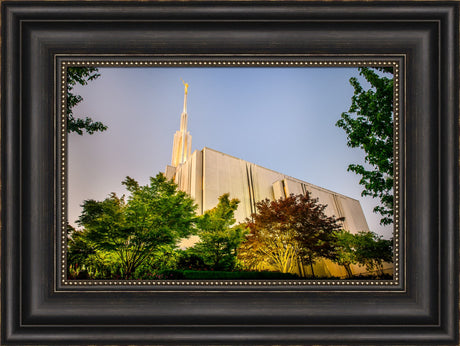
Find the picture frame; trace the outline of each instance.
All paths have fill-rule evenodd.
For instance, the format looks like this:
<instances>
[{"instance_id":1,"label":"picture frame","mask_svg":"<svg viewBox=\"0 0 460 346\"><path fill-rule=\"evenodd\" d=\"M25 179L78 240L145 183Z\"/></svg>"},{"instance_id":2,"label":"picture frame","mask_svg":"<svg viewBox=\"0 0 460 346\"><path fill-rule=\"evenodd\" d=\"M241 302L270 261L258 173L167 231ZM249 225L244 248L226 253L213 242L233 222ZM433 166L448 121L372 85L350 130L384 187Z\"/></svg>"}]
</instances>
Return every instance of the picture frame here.
<instances>
[{"instance_id":1,"label":"picture frame","mask_svg":"<svg viewBox=\"0 0 460 346\"><path fill-rule=\"evenodd\" d=\"M2 343L7 344L387 344L458 344L458 90L458 43L459 5L456 1L422 2L267 2L262 1L178 2L39 2L3 1L2 6L2 171ZM403 262L397 283L384 288L371 282L355 285L321 282L298 285L281 282L252 285L251 281L233 284L206 282L154 286L133 282L113 281L99 285L65 285L59 280L64 244L58 241L65 223L65 161L65 137L61 137L63 123L59 117L60 108L59 95L63 93L59 61L64 57L83 62L98 59L109 63L124 59L140 61L263 61L279 63L312 59L323 63L331 60L377 62L389 57L398 62L401 70L399 111L400 121L397 131L400 169L395 172L395 184L400 186L395 221L400 230L399 245Z\"/></svg>"}]
</instances>

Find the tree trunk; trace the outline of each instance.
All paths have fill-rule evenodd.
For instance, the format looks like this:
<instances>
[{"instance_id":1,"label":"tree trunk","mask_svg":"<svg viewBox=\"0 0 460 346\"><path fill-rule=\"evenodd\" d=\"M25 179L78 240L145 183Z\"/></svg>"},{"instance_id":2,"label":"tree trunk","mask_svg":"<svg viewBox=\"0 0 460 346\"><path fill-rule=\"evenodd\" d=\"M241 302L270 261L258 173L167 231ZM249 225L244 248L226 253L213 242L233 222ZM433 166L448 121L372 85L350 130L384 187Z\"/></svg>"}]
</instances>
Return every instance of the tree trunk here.
<instances>
[{"instance_id":1,"label":"tree trunk","mask_svg":"<svg viewBox=\"0 0 460 346\"><path fill-rule=\"evenodd\" d=\"M350 264L344 264L344 267L346 270L348 278L352 278L353 276L352 269L351 271Z\"/></svg>"},{"instance_id":2,"label":"tree trunk","mask_svg":"<svg viewBox=\"0 0 460 346\"><path fill-rule=\"evenodd\" d=\"M381 277L385 276L384 275L384 271L383 264L379 264L377 268L378 268L378 272L379 272Z\"/></svg>"},{"instance_id":3,"label":"tree trunk","mask_svg":"<svg viewBox=\"0 0 460 346\"><path fill-rule=\"evenodd\" d=\"M309 256L309 260L312 273L312 278L315 278L314 267L313 269L313 264L311 256Z\"/></svg>"}]
</instances>

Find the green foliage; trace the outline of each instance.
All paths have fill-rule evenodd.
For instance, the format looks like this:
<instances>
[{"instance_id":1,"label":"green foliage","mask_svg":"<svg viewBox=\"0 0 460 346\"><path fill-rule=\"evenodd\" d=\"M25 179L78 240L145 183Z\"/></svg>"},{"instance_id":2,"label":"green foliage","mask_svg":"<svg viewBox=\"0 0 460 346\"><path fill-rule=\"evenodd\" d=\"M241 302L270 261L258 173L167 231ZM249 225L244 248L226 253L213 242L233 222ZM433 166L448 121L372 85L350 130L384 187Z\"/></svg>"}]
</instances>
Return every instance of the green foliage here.
<instances>
[{"instance_id":1,"label":"green foliage","mask_svg":"<svg viewBox=\"0 0 460 346\"><path fill-rule=\"evenodd\" d=\"M358 262L355 250L355 236L348 231L342 229L334 232L335 243L334 245L335 249L334 256L331 257L337 264L342 265L346 269L348 278L351 278L353 275L350 266L351 264L355 264Z\"/></svg>"},{"instance_id":2,"label":"green foliage","mask_svg":"<svg viewBox=\"0 0 460 346\"><path fill-rule=\"evenodd\" d=\"M151 280L164 279L168 277L161 272L168 270L176 270L178 267L178 263L181 256L181 250L178 249L175 244L164 244L158 246L136 269L132 276L133 279L146 279Z\"/></svg>"},{"instance_id":3,"label":"green foliage","mask_svg":"<svg viewBox=\"0 0 460 346\"><path fill-rule=\"evenodd\" d=\"M96 250L95 254L89 255L83 267L85 273L87 278L92 279L100 279L111 278L120 279L123 275L123 265L120 260L116 252L112 251L106 251Z\"/></svg>"},{"instance_id":4,"label":"green foliage","mask_svg":"<svg viewBox=\"0 0 460 346\"><path fill-rule=\"evenodd\" d=\"M204 256L202 253L198 252L192 247L185 250L179 250L179 257L176 266L178 269L185 270L206 270L211 269L205 262Z\"/></svg>"},{"instance_id":5,"label":"green foliage","mask_svg":"<svg viewBox=\"0 0 460 346\"><path fill-rule=\"evenodd\" d=\"M97 131L103 131L108 128L100 122L94 121L90 117L80 118L76 118L73 113L73 108L78 104L83 101L82 97L73 93L73 89L76 84L87 85L89 81L97 79L100 75L97 68L93 67L68 67L67 72L67 103L66 107L67 115L67 132L69 133L73 132L82 135L85 130L88 134L92 134Z\"/></svg>"},{"instance_id":6,"label":"green foliage","mask_svg":"<svg viewBox=\"0 0 460 346\"><path fill-rule=\"evenodd\" d=\"M386 240L372 232L360 232L355 235L356 257L357 261L363 265L365 265L367 270L370 271L376 270L383 274L383 262L393 262L393 240Z\"/></svg>"},{"instance_id":7,"label":"green foliage","mask_svg":"<svg viewBox=\"0 0 460 346\"><path fill-rule=\"evenodd\" d=\"M152 271L164 270L175 269L177 268L178 262L181 257L180 249L179 251L175 244L164 244L166 245L161 245L154 251L152 255L148 260L149 266Z\"/></svg>"},{"instance_id":8,"label":"green foliage","mask_svg":"<svg viewBox=\"0 0 460 346\"><path fill-rule=\"evenodd\" d=\"M239 255L244 267L251 269L260 269L268 266L284 273L292 272L299 261L310 265L313 272L313 265L318 257L329 257L333 249L332 244L333 232L341 228L339 221L343 220L333 217L327 217L324 212L326 206L318 203L318 199L311 199L308 192L304 195L293 195L273 201L267 199L256 204L257 212L251 215L252 220L247 220L250 232L239 249Z\"/></svg>"},{"instance_id":9,"label":"green foliage","mask_svg":"<svg viewBox=\"0 0 460 346\"><path fill-rule=\"evenodd\" d=\"M379 271L378 275L383 276L383 262L393 262L393 242L390 240L386 240L374 233L369 231L363 231L356 234L351 234L349 231L341 230L334 232L335 243L334 246L335 247L334 256L331 257L335 262L345 267L349 278L353 276L349 265L358 263L366 267L369 272L375 271Z\"/></svg>"},{"instance_id":10,"label":"green foliage","mask_svg":"<svg viewBox=\"0 0 460 346\"><path fill-rule=\"evenodd\" d=\"M100 279L108 277L120 277L120 266L118 262L111 252L99 251L88 238L88 230L75 230L72 226L68 225L68 239L67 244L68 248L67 257L67 265L69 278L76 279Z\"/></svg>"},{"instance_id":11,"label":"green foliage","mask_svg":"<svg viewBox=\"0 0 460 346\"><path fill-rule=\"evenodd\" d=\"M214 208L205 212L203 216L199 218L197 224L199 229L198 233L200 240L193 248L193 254L201 256L205 265L216 270L234 270L237 264L236 257L237 250L245 235L245 230L243 226L239 225L231 226L235 224L234 214L240 201L236 199L230 199L228 193L219 197L218 205Z\"/></svg>"},{"instance_id":12,"label":"green foliage","mask_svg":"<svg viewBox=\"0 0 460 346\"><path fill-rule=\"evenodd\" d=\"M150 185L140 186L134 179L127 177L123 182L130 194L126 202L124 197L120 198L113 193L103 201L85 200L82 206L83 210L78 222L83 227L85 240L101 260L101 253L113 255L112 262L120 268L120 274L126 279L134 278L135 274L140 276L138 268L146 265L146 261L150 260L156 256L166 256L167 251L172 252L175 245L180 238L186 237L194 232L195 212L196 206L191 198L181 191L177 191L177 186L160 173L154 178L150 178ZM168 262L163 258L156 258L157 263L163 261L163 265Z\"/></svg>"},{"instance_id":13,"label":"green foliage","mask_svg":"<svg viewBox=\"0 0 460 346\"><path fill-rule=\"evenodd\" d=\"M95 250L91 246L86 240L86 231L77 231L70 225L68 225L67 240L67 263L73 267L73 270L77 271L78 269L82 270L81 266L86 262L88 256L95 254Z\"/></svg>"},{"instance_id":14,"label":"green foliage","mask_svg":"<svg viewBox=\"0 0 460 346\"><path fill-rule=\"evenodd\" d=\"M350 164L347 169L361 176L360 184L364 186L361 196L370 196L380 199L381 205L375 207L374 211L382 216L380 224L387 225L392 223L393 209L393 78L379 76L374 69L361 67L358 72L372 85L367 91L354 76L349 80L354 89L354 94L349 111L343 113L335 125L344 129L348 137L347 146L354 148L361 148L366 152L365 161L371 168L367 169L363 164ZM379 68L380 72L393 73L391 68Z\"/></svg>"}]
</instances>

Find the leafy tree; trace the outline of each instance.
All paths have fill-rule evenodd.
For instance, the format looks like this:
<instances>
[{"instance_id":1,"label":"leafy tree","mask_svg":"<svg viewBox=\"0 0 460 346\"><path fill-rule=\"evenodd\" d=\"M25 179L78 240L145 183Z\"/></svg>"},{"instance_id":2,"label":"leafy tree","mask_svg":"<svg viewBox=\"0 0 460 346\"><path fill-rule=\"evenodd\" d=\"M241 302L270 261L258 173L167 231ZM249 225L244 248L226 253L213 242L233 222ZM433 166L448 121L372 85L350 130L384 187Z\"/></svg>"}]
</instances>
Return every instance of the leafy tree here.
<instances>
[{"instance_id":1,"label":"leafy tree","mask_svg":"<svg viewBox=\"0 0 460 346\"><path fill-rule=\"evenodd\" d=\"M244 265L252 269L260 269L267 265L273 267L278 271L285 273L292 272L299 261L310 265L314 276L313 265L319 257L329 257L333 251L332 242L333 232L341 228L339 221L344 220L333 217L327 217L324 212L326 206L318 203L318 199L311 199L308 192L304 195L293 195L273 201L267 199L256 204L257 212L251 215L252 220L247 220L250 232L240 247L239 256Z\"/></svg>"},{"instance_id":2,"label":"leafy tree","mask_svg":"<svg viewBox=\"0 0 460 346\"><path fill-rule=\"evenodd\" d=\"M68 224L67 239L67 245L68 249L67 254L67 263L76 267L83 265L88 256L95 253L91 247L86 241L85 236L85 232L75 230L75 228Z\"/></svg>"},{"instance_id":3,"label":"leafy tree","mask_svg":"<svg viewBox=\"0 0 460 346\"><path fill-rule=\"evenodd\" d=\"M68 225L68 246L67 261L69 278L76 279L89 279L119 278L121 274L121 264L117 257L111 252L99 250L94 245L88 238L88 231L84 229L82 230L75 230L72 226Z\"/></svg>"},{"instance_id":4,"label":"leafy tree","mask_svg":"<svg viewBox=\"0 0 460 346\"><path fill-rule=\"evenodd\" d=\"M126 202L124 197L119 198L114 192L103 201L87 200L82 204L83 210L78 222L85 230L87 239L96 250L114 253L121 266L122 275L126 279L131 279L137 268L141 265L163 246L176 244L179 239L188 236L194 232L195 212L196 206L191 198L184 192L178 190L175 184L160 173L154 178L150 178L150 185L140 186L134 179L127 177L123 182L130 194Z\"/></svg>"},{"instance_id":5,"label":"leafy tree","mask_svg":"<svg viewBox=\"0 0 460 346\"><path fill-rule=\"evenodd\" d=\"M233 270L236 265L236 258L237 250L244 237L245 231L244 227L240 225L233 226L236 222L234 215L239 203L239 199L230 199L228 192L219 197L217 206L207 211L198 219L198 233L200 240L193 248L193 252L200 255L203 259L206 265L216 270Z\"/></svg>"},{"instance_id":6,"label":"leafy tree","mask_svg":"<svg viewBox=\"0 0 460 346\"><path fill-rule=\"evenodd\" d=\"M119 258L115 252L99 250L96 249L95 253L88 256L83 267L85 278L94 279L106 279L108 278L119 279L123 277L123 269L122 264Z\"/></svg>"},{"instance_id":7,"label":"leafy tree","mask_svg":"<svg viewBox=\"0 0 460 346\"><path fill-rule=\"evenodd\" d=\"M151 269L150 271L164 270L171 269L176 269L180 257L180 253L178 248L177 248L176 244L168 244L166 245L162 245L157 248L147 262L148 262Z\"/></svg>"},{"instance_id":8,"label":"leafy tree","mask_svg":"<svg viewBox=\"0 0 460 346\"><path fill-rule=\"evenodd\" d=\"M358 263L366 267L367 271L379 270L381 275L383 272L383 262L392 262L393 260L392 241L384 239L373 232L367 231L362 231L356 234L352 234L348 231L344 230L334 232L334 244L335 250L332 259L337 263L344 266L347 271L347 274L349 278L353 275L349 265Z\"/></svg>"},{"instance_id":9,"label":"leafy tree","mask_svg":"<svg viewBox=\"0 0 460 346\"><path fill-rule=\"evenodd\" d=\"M75 228L68 224L67 237L67 263L68 273L69 277L74 278L74 279L80 277L82 270L86 269L87 260L89 256L95 254L95 251L86 241L84 232L75 230Z\"/></svg>"},{"instance_id":10,"label":"leafy tree","mask_svg":"<svg viewBox=\"0 0 460 346\"><path fill-rule=\"evenodd\" d=\"M335 125L344 129L348 137L347 146L354 148L361 148L366 152L365 161L370 169L361 164L350 164L347 169L361 176L360 184L364 186L361 196L370 196L380 199L381 205L375 206L374 211L382 216L380 223L384 225L392 224L393 208L393 78L379 75L376 70L386 73L392 73L392 68L383 68L373 69L362 67L358 71L371 85L370 89L365 89L354 76L349 80L354 89L354 93L349 111L343 113Z\"/></svg>"},{"instance_id":11,"label":"leafy tree","mask_svg":"<svg viewBox=\"0 0 460 346\"><path fill-rule=\"evenodd\" d=\"M353 274L350 266L358 262L355 249L355 236L348 231L342 229L334 232L334 255L331 259L338 264L343 266L346 270L348 278L352 278Z\"/></svg>"},{"instance_id":12,"label":"leafy tree","mask_svg":"<svg viewBox=\"0 0 460 346\"><path fill-rule=\"evenodd\" d=\"M97 131L103 131L107 129L107 126L97 121L93 121L90 117L80 118L75 117L73 113L73 108L83 100L82 96L72 93L74 87L77 83L81 85L87 85L89 81L97 79L100 75L97 68L93 67L68 67L67 72L67 110L67 132L69 133L73 132L82 135L85 130L88 134L92 134Z\"/></svg>"},{"instance_id":13,"label":"leafy tree","mask_svg":"<svg viewBox=\"0 0 460 346\"><path fill-rule=\"evenodd\" d=\"M378 270L383 275L383 262L393 262L393 241L384 239L373 232L367 232L363 231L355 235L355 244L356 258L358 262L365 266L368 271Z\"/></svg>"}]
</instances>

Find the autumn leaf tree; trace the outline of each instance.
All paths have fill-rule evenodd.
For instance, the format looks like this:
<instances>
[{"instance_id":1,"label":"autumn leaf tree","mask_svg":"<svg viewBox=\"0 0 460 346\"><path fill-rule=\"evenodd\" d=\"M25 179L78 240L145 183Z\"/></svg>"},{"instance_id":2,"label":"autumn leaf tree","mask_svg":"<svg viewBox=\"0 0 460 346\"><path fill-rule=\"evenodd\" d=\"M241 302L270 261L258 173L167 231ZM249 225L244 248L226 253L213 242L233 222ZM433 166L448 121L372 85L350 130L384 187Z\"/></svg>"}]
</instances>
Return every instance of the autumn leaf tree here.
<instances>
[{"instance_id":1,"label":"autumn leaf tree","mask_svg":"<svg viewBox=\"0 0 460 346\"><path fill-rule=\"evenodd\" d=\"M217 206L205 212L198 220L197 224L200 240L193 248L193 252L200 255L207 266L216 270L233 270L236 265L236 260L237 250L243 239L246 232L244 226L235 224L234 214L240 201L237 199L230 199L229 194L227 193L219 197Z\"/></svg>"},{"instance_id":2,"label":"autumn leaf tree","mask_svg":"<svg viewBox=\"0 0 460 346\"><path fill-rule=\"evenodd\" d=\"M102 122L94 121L89 117L81 118L76 117L73 112L74 107L84 100L81 96L73 92L75 85L79 84L84 86L88 84L88 82L97 79L100 75L97 68L93 67L67 67L67 102L66 106L67 122L67 133L75 133L82 135L84 131L90 134L98 131L102 132L108 128Z\"/></svg>"},{"instance_id":3,"label":"autumn leaf tree","mask_svg":"<svg viewBox=\"0 0 460 346\"><path fill-rule=\"evenodd\" d=\"M354 89L354 94L351 100L351 105L348 111L341 114L341 118L337 121L336 126L344 129L348 137L347 146L354 148L361 148L365 153L365 165L361 163L350 164L347 169L361 176L360 183L364 188L361 196L371 196L380 200L380 204L374 208L374 212L379 213L382 217L380 221L381 225L390 225L393 220L393 83L392 68L383 67L374 69L361 66L359 73L370 84L370 88L363 87L355 76L349 80ZM385 76L381 74L391 74L391 77Z\"/></svg>"},{"instance_id":4,"label":"autumn leaf tree","mask_svg":"<svg viewBox=\"0 0 460 346\"><path fill-rule=\"evenodd\" d=\"M185 238L194 233L196 217L194 201L184 192L177 189L177 185L160 173L155 177L150 177L150 184L143 186L129 176L123 182L129 193L129 197L119 197L113 192L104 201L86 200L82 205L83 211L77 223L84 228L85 238L91 245L96 250L114 254L122 269L124 279L131 279L137 268L141 265L163 246L168 245L174 246L181 238Z\"/></svg>"},{"instance_id":5,"label":"autumn leaf tree","mask_svg":"<svg viewBox=\"0 0 460 346\"><path fill-rule=\"evenodd\" d=\"M317 199L310 198L310 192L303 195L293 195L273 201L267 199L256 203L257 210L247 221L249 232L239 250L239 257L243 264L250 269L259 270L267 266L283 273L293 272L299 262L310 266L314 277L313 264L321 257L328 258L333 250L332 242L333 232L341 228L340 219L326 216L324 212L326 205L319 204Z\"/></svg>"}]
</instances>

